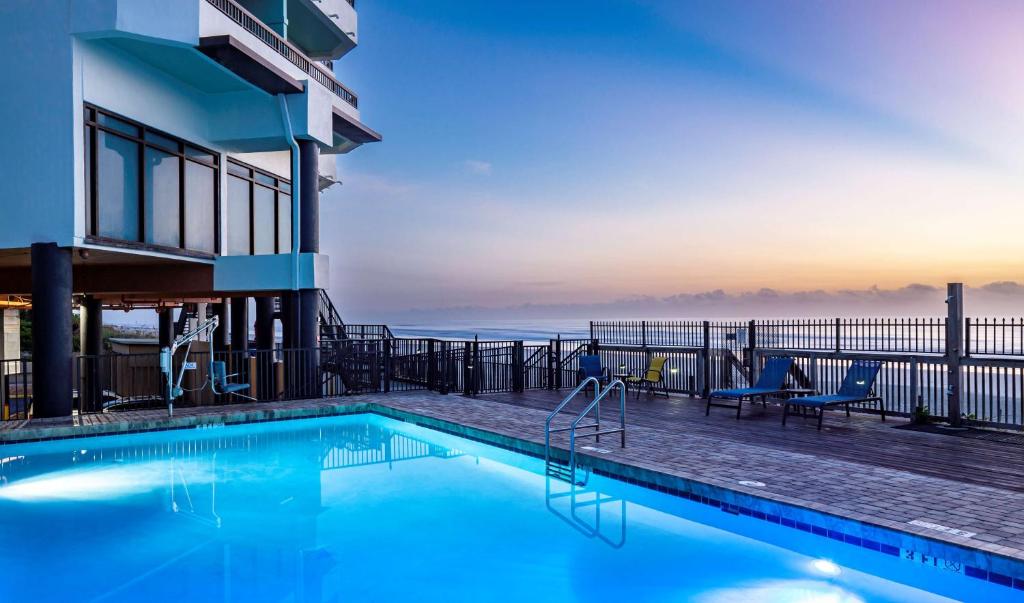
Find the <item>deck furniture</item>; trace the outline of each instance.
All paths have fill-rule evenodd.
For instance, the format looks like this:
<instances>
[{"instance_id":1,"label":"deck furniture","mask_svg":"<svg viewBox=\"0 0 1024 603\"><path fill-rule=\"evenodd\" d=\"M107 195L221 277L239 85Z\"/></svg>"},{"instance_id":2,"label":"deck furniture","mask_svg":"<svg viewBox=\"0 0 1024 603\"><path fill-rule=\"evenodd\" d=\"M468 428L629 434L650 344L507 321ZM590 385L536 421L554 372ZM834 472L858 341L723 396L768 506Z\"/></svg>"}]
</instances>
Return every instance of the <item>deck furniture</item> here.
<instances>
[{"instance_id":1,"label":"deck furniture","mask_svg":"<svg viewBox=\"0 0 1024 603\"><path fill-rule=\"evenodd\" d=\"M788 392L784 388L785 379L793 364L793 358L785 356L774 356L768 358L756 382L752 387L717 390L710 393L707 398L706 416L708 416L712 406L726 408L735 408L737 420L741 417L742 404L743 400L753 400L759 397L764 406L768 395L783 395ZM736 405L713 402L717 399L726 400L735 400Z\"/></svg>"},{"instance_id":2,"label":"deck furniture","mask_svg":"<svg viewBox=\"0 0 1024 603\"><path fill-rule=\"evenodd\" d=\"M600 356L595 354L580 356L579 363L578 378L578 382L582 383L589 378L593 377L602 386L607 385L611 380L608 368L602 366Z\"/></svg>"},{"instance_id":3,"label":"deck furniture","mask_svg":"<svg viewBox=\"0 0 1024 603\"><path fill-rule=\"evenodd\" d=\"M650 394L656 394L660 386L661 393L667 398L669 397L667 386L664 381L664 370L668 357L656 356L651 359L649 367L643 376L630 376L624 381L627 385L636 387L636 396L638 400L642 390L646 390Z\"/></svg>"},{"instance_id":4,"label":"deck furniture","mask_svg":"<svg viewBox=\"0 0 1024 603\"><path fill-rule=\"evenodd\" d=\"M785 403L783 415L783 425L785 425L791 405L805 410L809 407L817 412L818 420L817 430L821 430L824 411L828 406L845 405L846 413L850 417L849 405L853 403L874 402L878 403L882 420L885 421L885 413L884 400L880 397L872 394L872 389L883 361L873 360L854 360L848 370L837 394L811 396L787 399Z\"/></svg>"}]
</instances>

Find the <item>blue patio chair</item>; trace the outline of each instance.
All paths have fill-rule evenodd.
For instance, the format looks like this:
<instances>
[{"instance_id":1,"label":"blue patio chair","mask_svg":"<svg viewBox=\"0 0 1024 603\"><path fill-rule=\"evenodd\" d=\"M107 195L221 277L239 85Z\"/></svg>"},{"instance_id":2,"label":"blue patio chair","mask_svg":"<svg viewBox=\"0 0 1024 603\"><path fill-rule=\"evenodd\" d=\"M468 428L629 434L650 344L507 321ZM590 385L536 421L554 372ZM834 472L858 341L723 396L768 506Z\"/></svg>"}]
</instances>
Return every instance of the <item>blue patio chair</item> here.
<instances>
[{"instance_id":1,"label":"blue patio chair","mask_svg":"<svg viewBox=\"0 0 1024 603\"><path fill-rule=\"evenodd\" d=\"M706 417L709 415L711 407L736 408L736 419L741 417L742 401L746 399L752 400L759 397L765 405L767 396L786 392L783 388L785 379L793 364L792 357L777 356L768 358L756 382L753 387L722 390L717 390L710 393L707 399ZM737 405L714 403L713 399L735 400Z\"/></svg>"},{"instance_id":2,"label":"blue patio chair","mask_svg":"<svg viewBox=\"0 0 1024 603\"><path fill-rule=\"evenodd\" d=\"M847 416L850 416L849 405L853 403L874 402L878 403L882 420L885 421L885 413L884 400L880 397L872 394L872 388L880 369L882 362L875 360L855 360L849 368L837 394L821 395L787 399L783 414L783 425L785 425L789 412L790 406L797 406L804 409L811 408L817 412L818 418L817 429L821 430L825 407L845 404Z\"/></svg>"},{"instance_id":3,"label":"blue patio chair","mask_svg":"<svg viewBox=\"0 0 1024 603\"><path fill-rule=\"evenodd\" d=\"M579 362L578 383L590 377L594 377L603 385L607 385L611 380L609 371L606 367L602 367L600 356L596 354L591 355L585 355L581 356Z\"/></svg>"},{"instance_id":4,"label":"blue patio chair","mask_svg":"<svg viewBox=\"0 0 1024 603\"><path fill-rule=\"evenodd\" d=\"M227 381L228 377L236 376L238 374L226 375L226 363L223 361L213 361L211 364L212 380L212 388L213 393L218 395L222 394L235 395L253 400L256 399L240 393L241 392L249 389L250 385L247 383L231 383Z\"/></svg>"}]
</instances>

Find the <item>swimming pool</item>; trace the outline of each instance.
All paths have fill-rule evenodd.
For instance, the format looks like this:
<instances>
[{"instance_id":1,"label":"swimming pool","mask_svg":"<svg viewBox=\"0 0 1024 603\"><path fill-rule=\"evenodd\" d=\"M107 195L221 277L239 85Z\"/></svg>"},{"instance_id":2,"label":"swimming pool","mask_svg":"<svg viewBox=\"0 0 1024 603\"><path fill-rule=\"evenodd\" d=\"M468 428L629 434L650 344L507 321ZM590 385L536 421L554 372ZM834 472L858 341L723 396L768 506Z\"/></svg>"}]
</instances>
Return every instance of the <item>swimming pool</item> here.
<instances>
[{"instance_id":1,"label":"swimming pool","mask_svg":"<svg viewBox=\"0 0 1024 603\"><path fill-rule=\"evenodd\" d=\"M699 601L709 603L768 601L862 602L867 601L1019 600L1022 591L966 576L962 567L908 560L901 552L875 550L596 475L582 488L544 477L544 461L373 414L357 415L0 446L0 601L296 601Z\"/></svg>"}]
</instances>

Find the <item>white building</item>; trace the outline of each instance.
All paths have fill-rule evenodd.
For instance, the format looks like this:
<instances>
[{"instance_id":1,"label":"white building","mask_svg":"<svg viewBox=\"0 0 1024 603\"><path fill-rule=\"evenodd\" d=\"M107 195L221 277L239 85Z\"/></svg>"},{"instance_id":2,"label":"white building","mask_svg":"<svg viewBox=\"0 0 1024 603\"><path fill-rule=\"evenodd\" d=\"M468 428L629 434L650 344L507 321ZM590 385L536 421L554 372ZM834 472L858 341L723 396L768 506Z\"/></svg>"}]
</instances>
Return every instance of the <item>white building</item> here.
<instances>
[{"instance_id":1,"label":"white building","mask_svg":"<svg viewBox=\"0 0 1024 603\"><path fill-rule=\"evenodd\" d=\"M34 416L59 416L71 414L72 305L83 307L83 352L99 354L101 307L170 307L199 300L212 302L225 318L230 298L233 348L248 345L248 297L257 297L257 344L273 343L274 297L281 296L286 347L316 347L318 290L327 286L327 258L319 253L318 193L336 181L334 156L381 137L360 122L357 96L334 77L331 63L355 47L358 34L354 0L11 0L0 4L0 64L8 79L0 99L8 120L0 144L4 176L0 183L0 294L32 295L33 312ZM170 312L161 312L162 339L169 338Z\"/></svg>"}]
</instances>

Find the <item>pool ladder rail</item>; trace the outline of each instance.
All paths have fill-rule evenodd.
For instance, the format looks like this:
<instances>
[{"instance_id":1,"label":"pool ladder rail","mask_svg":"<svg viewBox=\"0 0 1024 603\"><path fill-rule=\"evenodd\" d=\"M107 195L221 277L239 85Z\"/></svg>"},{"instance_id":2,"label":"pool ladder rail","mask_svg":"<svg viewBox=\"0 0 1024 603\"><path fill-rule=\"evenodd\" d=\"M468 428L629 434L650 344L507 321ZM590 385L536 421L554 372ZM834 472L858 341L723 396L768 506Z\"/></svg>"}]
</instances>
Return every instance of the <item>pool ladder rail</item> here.
<instances>
[{"instance_id":1,"label":"pool ladder rail","mask_svg":"<svg viewBox=\"0 0 1024 603\"><path fill-rule=\"evenodd\" d=\"M620 434L620 446L625 447L626 438L625 411L626 387L622 380L614 380L606 387L602 389L600 382L595 377L587 377L548 415L545 424L545 461L546 475L577 485L586 485L591 471L586 466L583 480L577 480L577 470L579 466L576 451L576 438L594 437L599 442L602 435ZM594 396L583 410L576 416L568 427L552 428L551 423L576 397L587 390L589 386L593 386ZM619 411L618 415L618 428L601 429L601 418L600 405L602 400L609 396L613 392L618 392ZM567 463L553 458L551 446L551 434L569 431L569 457ZM581 423L593 412L593 423ZM590 429L594 431L577 432Z\"/></svg>"}]
</instances>

